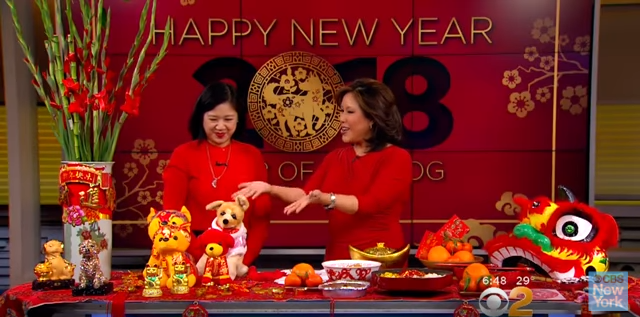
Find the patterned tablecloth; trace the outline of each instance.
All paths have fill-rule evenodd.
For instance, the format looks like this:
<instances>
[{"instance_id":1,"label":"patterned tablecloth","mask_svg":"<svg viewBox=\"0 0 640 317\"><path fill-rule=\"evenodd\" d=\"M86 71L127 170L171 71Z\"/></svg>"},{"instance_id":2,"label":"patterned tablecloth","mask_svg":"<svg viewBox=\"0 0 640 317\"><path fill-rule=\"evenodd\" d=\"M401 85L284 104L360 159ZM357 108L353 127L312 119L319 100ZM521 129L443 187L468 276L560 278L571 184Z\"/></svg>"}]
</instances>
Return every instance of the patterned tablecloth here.
<instances>
[{"instance_id":1,"label":"patterned tablecloth","mask_svg":"<svg viewBox=\"0 0 640 317\"><path fill-rule=\"evenodd\" d=\"M164 296L159 298L146 298L141 296L141 289L132 291L131 287L136 287L130 282L135 280L133 273L113 272L112 278L116 291L109 295L96 297L71 297L71 290L47 291L35 292L31 290L31 284L26 284L15 287L5 292L0 298L0 316L23 317L30 309L44 305L52 305L64 303L100 302L108 304L105 313L110 314L114 317L125 317L124 304L128 302L139 302L152 303L158 301L258 301L286 301L290 300L307 301L327 300L318 291L287 291L282 294L271 290L278 286L272 283L260 283L248 281L237 281L227 290L209 289L194 287L188 295L173 295L166 291ZM452 300L470 300L470 298L461 297L455 286L451 286L444 291L427 298L417 298L390 296L372 291L359 300L363 301L406 300L435 301ZM629 281L629 306L631 311L640 316L640 281L630 276ZM581 302L586 305L586 297L583 292L561 291L562 295L569 300ZM536 285L530 285L530 288L558 288L548 283L540 283ZM584 315L590 315L586 311Z\"/></svg>"}]
</instances>

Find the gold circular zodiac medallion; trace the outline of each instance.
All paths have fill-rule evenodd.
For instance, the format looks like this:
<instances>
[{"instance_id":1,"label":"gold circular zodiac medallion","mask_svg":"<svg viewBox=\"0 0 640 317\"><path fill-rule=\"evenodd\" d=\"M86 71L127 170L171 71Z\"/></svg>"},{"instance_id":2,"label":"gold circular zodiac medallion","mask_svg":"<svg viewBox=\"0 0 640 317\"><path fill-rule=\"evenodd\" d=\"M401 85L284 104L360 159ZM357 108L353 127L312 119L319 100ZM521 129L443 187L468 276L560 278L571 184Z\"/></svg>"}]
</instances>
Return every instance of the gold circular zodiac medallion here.
<instances>
[{"instance_id":1,"label":"gold circular zodiac medallion","mask_svg":"<svg viewBox=\"0 0 640 317\"><path fill-rule=\"evenodd\" d=\"M307 52L294 51L281 54L271 59L258 70L251 83L248 95L248 111L254 127L265 141L278 149L289 152L308 152L316 150L330 142L337 134L340 128L338 105L335 98L337 92L344 84L342 78L332 65L323 58Z\"/></svg>"}]
</instances>

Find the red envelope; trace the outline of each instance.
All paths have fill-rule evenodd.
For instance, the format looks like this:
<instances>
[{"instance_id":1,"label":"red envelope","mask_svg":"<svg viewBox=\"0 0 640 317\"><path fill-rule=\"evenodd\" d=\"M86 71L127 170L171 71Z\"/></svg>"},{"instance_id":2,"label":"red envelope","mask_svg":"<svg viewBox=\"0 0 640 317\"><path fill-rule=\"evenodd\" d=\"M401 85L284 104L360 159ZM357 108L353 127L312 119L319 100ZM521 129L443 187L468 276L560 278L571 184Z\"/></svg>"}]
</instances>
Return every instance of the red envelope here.
<instances>
[{"instance_id":1,"label":"red envelope","mask_svg":"<svg viewBox=\"0 0 640 317\"><path fill-rule=\"evenodd\" d=\"M445 224L435 234L429 231L426 231L422 239L416 254L416 258L421 259L427 259L428 252L433 246L443 245L445 240L454 239L460 239L470 231L470 228L458 217L455 215Z\"/></svg>"}]
</instances>

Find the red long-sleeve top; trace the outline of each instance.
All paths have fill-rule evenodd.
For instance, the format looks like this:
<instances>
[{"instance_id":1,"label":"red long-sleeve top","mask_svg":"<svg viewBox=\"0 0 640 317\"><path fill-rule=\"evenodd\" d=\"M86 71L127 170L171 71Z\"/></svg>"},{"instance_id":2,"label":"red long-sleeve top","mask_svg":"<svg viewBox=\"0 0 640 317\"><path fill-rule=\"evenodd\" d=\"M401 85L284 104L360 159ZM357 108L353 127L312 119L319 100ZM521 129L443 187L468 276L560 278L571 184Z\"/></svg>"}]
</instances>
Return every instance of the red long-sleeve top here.
<instances>
[{"instance_id":1,"label":"red long-sleeve top","mask_svg":"<svg viewBox=\"0 0 640 317\"><path fill-rule=\"evenodd\" d=\"M164 209L178 210L185 205L192 215L192 230L203 231L211 227L211 223L216 215L216 211L209 211L205 209L206 205L217 200L231 201L233 193L237 192L239 183L254 181L267 181L267 170L260 151L251 145L236 141L223 148L214 146L207 142L192 141L181 145L175 149L166 168L163 173L164 187ZM271 203L269 195L262 195L255 200L250 201L250 208L245 212L244 223L247 229L247 252L244 258L244 263L249 266L259 254L267 237L270 220ZM211 172L211 167L218 178L216 189L212 185L214 178ZM211 159L209 162L207 152L208 146ZM227 159L228 163L225 170Z\"/></svg>"},{"instance_id":2,"label":"red long-sleeve top","mask_svg":"<svg viewBox=\"0 0 640 317\"><path fill-rule=\"evenodd\" d=\"M356 196L358 200L358 211L354 214L350 215L336 209L328 212L329 241L326 248L325 260L350 259L348 246L351 245L361 250L376 246L376 243L383 242L389 248L400 249L406 246L403 231L399 221L405 204L409 201L412 182L412 158L406 150L395 146L389 146L379 151L369 153L363 156L357 156L353 147L337 149L328 154L304 187L305 193L316 189L326 193Z\"/></svg>"}]
</instances>

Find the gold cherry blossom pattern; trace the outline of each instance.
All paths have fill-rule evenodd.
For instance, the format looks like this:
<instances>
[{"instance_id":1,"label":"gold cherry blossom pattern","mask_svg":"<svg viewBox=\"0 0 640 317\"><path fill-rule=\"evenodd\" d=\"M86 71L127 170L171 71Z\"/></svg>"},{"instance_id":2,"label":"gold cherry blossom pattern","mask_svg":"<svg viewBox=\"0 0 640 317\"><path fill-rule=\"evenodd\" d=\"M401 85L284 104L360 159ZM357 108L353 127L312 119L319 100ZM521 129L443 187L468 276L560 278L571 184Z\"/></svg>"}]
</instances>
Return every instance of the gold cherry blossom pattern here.
<instances>
[{"instance_id":1,"label":"gold cherry blossom pattern","mask_svg":"<svg viewBox=\"0 0 640 317\"><path fill-rule=\"evenodd\" d=\"M159 174L163 174L164 170L167 166L169 162L169 160L159 160L158 165L156 169L157 173Z\"/></svg>"},{"instance_id":2,"label":"gold cherry blossom pattern","mask_svg":"<svg viewBox=\"0 0 640 317\"><path fill-rule=\"evenodd\" d=\"M520 118L525 118L530 111L534 110L535 106L534 102L531 100L531 96L529 92L525 91L520 93L515 92L510 95L510 102L507 109L510 113L514 114Z\"/></svg>"},{"instance_id":3,"label":"gold cherry blossom pattern","mask_svg":"<svg viewBox=\"0 0 640 317\"><path fill-rule=\"evenodd\" d=\"M537 58L539 57L539 54L536 47L534 46L532 47L526 47L525 49L524 58L531 62L532 62Z\"/></svg>"},{"instance_id":4,"label":"gold cherry blossom pattern","mask_svg":"<svg viewBox=\"0 0 640 317\"><path fill-rule=\"evenodd\" d=\"M163 191L157 191L154 200L161 205L163 204Z\"/></svg>"},{"instance_id":5,"label":"gold cherry blossom pattern","mask_svg":"<svg viewBox=\"0 0 640 317\"><path fill-rule=\"evenodd\" d=\"M141 204L144 205L146 205L153 200L149 191L140 191L138 195L137 201Z\"/></svg>"},{"instance_id":6,"label":"gold cherry blossom pattern","mask_svg":"<svg viewBox=\"0 0 640 317\"><path fill-rule=\"evenodd\" d=\"M503 77L502 84L510 88L510 89L514 89L522 80L519 74L518 70L513 70L511 71L505 71L503 75Z\"/></svg>"},{"instance_id":7,"label":"gold cherry blossom pattern","mask_svg":"<svg viewBox=\"0 0 640 317\"><path fill-rule=\"evenodd\" d=\"M125 162L122 170L123 174L118 177L124 178L118 180L116 212L123 216L115 216L121 219L145 219L148 213L149 207L162 208L163 199L162 188L163 181L161 175L169 162L169 160L158 160L158 151L155 147L155 141L148 139L147 140L139 139L134 141L131 156L133 161ZM133 217L129 214L133 213Z\"/></svg>"},{"instance_id":8,"label":"gold cherry blossom pattern","mask_svg":"<svg viewBox=\"0 0 640 317\"><path fill-rule=\"evenodd\" d=\"M512 93L507 104L507 110L518 118L526 118L527 114L535 109L536 102L545 103L553 98L550 88L554 86L554 74L558 80L564 76L573 75L588 76L589 72L587 68L581 64L581 61L567 58L563 51L572 41L569 35L563 34L557 40L555 34L556 30L555 21L549 17L534 20L531 32L532 38L540 43L547 51L549 47L554 47L558 40L559 48L557 62L552 54L542 54L543 50L536 46L528 46L524 48L523 57L526 63L518 66L514 69L504 71L502 75L502 84L510 89L515 89L522 85L526 85L526 89L522 88L520 93ZM574 41L573 49L583 55L590 54L590 36L577 36ZM567 109L573 114L582 112L582 103L576 103L572 101L565 101ZM535 95L535 101L530 97ZM571 99L566 96L562 99ZM581 109L577 110L579 105ZM572 113L569 108L573 109Z\"/></svg>"},{"instance_id":9,"label":"gold cherry blossom pattern","mask_svg":"<svg viewBox=\"0 0 640 317\"><path fill-rule=\"evenodd\" d=\"M561 109L567 111L573 115L577 115L582 113L585 108L586 110L588 103L588 97L587 88L581 85L574 87L567 87L562 91L562 95L563 99L560 101Z\"/></svg>"},{"instance_id":10,"label":"gold cherry blossom pattern","mask_svg":"<svg viewBox=\"0 0 640 317\"><path fill-rule=\"evenodd\" d=\"M591 40L589 36L582 36L576 38L575 41L573 48L576 52L578 52L582 55L587 55L590 53L591 45Z\"/></svg>"},{"instance_id":11,"label":"gold cherry blossom pattern","mask_svg":"<svg viewBox=\"0 0 640 317\"><path fill-rule=\"evenodd\" d=\"M131 225L129 224L116 224L114 227L114 232L121 237L123 237L123 238L127 236L133 232L133 229Z\"/></svg>"},{"instance_id":12,"label":"gold cherry blossom pattern","mask_svg":"<svg viewBox=\"0 0 640 317\"><path fill-rule=\"evenodd\" d=\"M185 6L194 5L196 1L194 0L180 0L180 4L183 6Z\"/></svg>"},{"instance_id":13,"label":"gold cherry blossom pattern","mask_svg":"<svg viewBox=\"0 0 640 317\"><path fill-rule=\"evenodd\" d=\"M561 35L560 38L560 43L558 43L562 46L565 46L571 42L571 41L568 35Z\"/></svg>"},{"instance_id":14,"label":"gold cherry blossom pattern","mask_svg":"<svg viewBox=\"0 0 640 317\"><path fill-rule=\"evenodd\" d=\"M130 177L131 177L135 176L138 172L138 170L137 166L135 162L127 162L124 167L123 170L124 174Z\"/></svg>"},{"instance_id":15,"label":"gold cherry blossom pattern","mask_svg":"<svg viewBox=\"0 0 640 317\"><path fill-rule=\"evenodd\" d=\"M515 214L520 212L520 207L514 202L514 198L518 197L527 198L525 195L508 191L502 194L499 201L495 203L496 210L505 214L509 216L514 216Z\"/></svg>"},{"instance_id":16,"label":"gold cherry blossom pattern","mask_svg":"<svg viewBox=\"0 0 640 317\"><path fill-rule=\"evenodd\" d=\"M540 68L541 68L547 71L552 69L554 66L554 58L551 56L545 56L540 58Z\"/></svg>"},{"instance_id":17,"label":"gold cherry blossom pattern","mask_svg":"<svg viewBox=\"0 0 640 317\"><path fill-rule=\"evenodd\" d=\"M551 93L548 87L541 87L543 88L538 88L536 91L535 99L543 103L546 103L551 97Z\"/></svg>"},{"instance_id":18,"label":"gold cherry blossom pattern","mask_svg":"<svg viewBox=\"0 0 640 317\"><path fill-rule=\"evenodd\" d=\"M139 161L143 165L148 165L150 161L156 159L158 156L158 152L155 148L155 142L149 139L145 140L137 139L134 144L134 148L131 154L132 158Z\"/></svg>"},{"instance_id":19,"label":"gold cherry blossom pattern","mask_svg":"<svg viewBox=\"0 0 640 317\"><path fill-rule=\"evenodd\" d=\"M532 37L538 40L542 43L547 43L551 42L554 37L556 32L555 28L555 21L548 17L543 19L538 19L534 22L534 26L531 32Z\"/></svg>"}]
</instances>

